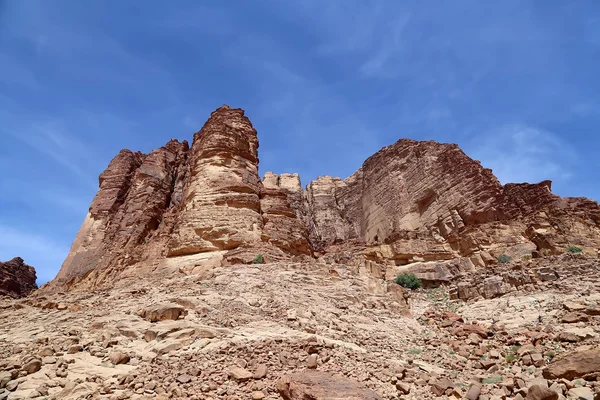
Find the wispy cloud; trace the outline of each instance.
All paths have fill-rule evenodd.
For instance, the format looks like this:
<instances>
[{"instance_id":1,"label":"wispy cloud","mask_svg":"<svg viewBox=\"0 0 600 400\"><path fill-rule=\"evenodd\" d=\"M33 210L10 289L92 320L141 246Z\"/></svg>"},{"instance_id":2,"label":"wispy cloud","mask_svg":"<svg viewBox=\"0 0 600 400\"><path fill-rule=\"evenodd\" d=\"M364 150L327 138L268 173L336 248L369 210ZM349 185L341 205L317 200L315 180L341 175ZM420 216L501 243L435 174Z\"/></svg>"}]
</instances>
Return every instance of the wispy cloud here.
<instances>
[{"instance_id":1,"label":"wispy cloud","mask_svg":"<svg viewBox=\"0 0 600 400\"><path fill-rule=\"evenodd\" d=\"M91 178L77 163L74 159L85 159L86 149L83 145L76 140L48 127L32 126L28 129L0 129L0 134L9 135L15 138L39 152L47 156L63 167L82 178Z\"/></svg>"},{"instance_id":2,"label":"wispy cloud","mask_svg":"<svg viewBox=\"0 0 600 400\"><path fill-rule=\"evenodd\" d=\"M521 124L512 124L484 132L468 147L467 152L472 157L481 161L483 166L492 169L494 173L503 184L524 182L535 183L546 179L567 180L573 175L572 166L575 155L574 149L564 140L557 135L541 129Z\"/></svg>"}]
</instances>

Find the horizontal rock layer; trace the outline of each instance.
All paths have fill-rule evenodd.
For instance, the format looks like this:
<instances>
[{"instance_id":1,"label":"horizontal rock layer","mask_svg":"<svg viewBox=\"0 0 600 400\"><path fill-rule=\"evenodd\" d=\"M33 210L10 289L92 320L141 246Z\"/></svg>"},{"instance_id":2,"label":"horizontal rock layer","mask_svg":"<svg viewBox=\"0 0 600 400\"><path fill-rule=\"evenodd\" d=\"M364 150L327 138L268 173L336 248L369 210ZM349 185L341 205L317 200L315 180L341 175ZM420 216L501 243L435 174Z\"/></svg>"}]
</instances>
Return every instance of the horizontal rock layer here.
<instances>
[{"instance_id":1,"label":"horizontal rock layer","mask_svg":"<svg viewBox=\"0 0 600 400\"><path fill-rule=\"evenodd\" d=\"M466 258L476 267L486 266L503 253L520 256L534 252L561 253L573 244L590 253L600 247L600 206L596 202L581 198L561 198L551 193L551 181L502 185L490 170L470 158L455 145L402 139L369 157L357 172L345 180L324 176L312 181L303 191L298 174L266 174L261 182L258 173L258 140L256 131L242 110L223 106L212 113L203 128L195 134L192 146L174 140L147 155L122 149L100 176L100 187L68 256L55 280L46 289L56 289L64 286L93 287L109 284L123 274L134 275L148 268L152 271L192 271L212 266L251 262L260 253L266 262L301 257L328 257L338 262L349 262L357 258L384 265L398 265Z\"/></svg>"}]
</instances>

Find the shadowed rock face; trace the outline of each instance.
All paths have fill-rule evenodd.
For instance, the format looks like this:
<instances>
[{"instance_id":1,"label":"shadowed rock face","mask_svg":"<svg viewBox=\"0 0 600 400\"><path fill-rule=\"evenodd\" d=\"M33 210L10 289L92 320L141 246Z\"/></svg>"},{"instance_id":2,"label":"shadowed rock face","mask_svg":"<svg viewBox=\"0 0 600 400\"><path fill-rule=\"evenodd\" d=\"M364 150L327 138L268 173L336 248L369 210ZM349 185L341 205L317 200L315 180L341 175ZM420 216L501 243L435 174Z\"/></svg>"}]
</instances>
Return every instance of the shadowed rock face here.
<instances>
[{"instance_id":1,"label":"shadowed rock face","mask_svg":"<svg viewBox=\"0 0 600 400\"><path fill-rule=\"evenodd\" d=\"M470 158L455 145L402 139L369 157L357 172L345 180L323 176L309 183L303 191L298 174L266 174L262 182L258 176L258 134L242 110L223 106L213 112L203 128L195 134L192 146L173 140L148 155L122 150L100 176L100 187L68 256L50 289L65 285L83 288L111 284L118 276L139 274L142 267L154 271L186 270L208 266L248 263L260 252L267 262L297 257L330 256L338 261L349 262L356 259L382 265L399 265L464 258L470 269L493 263L498 255L505 253L517 256L532 252L561 253L570 245L576 245L591 253L600 247L600 208L597 202L580 198L561 198L551 193L551 182L501 185L492 172Z\"/></svg>"},{"instance_id":2,"label":"shadowed rock face","mask_svg":"<svg viewBox=\"0 0 600 400\"><path fill-rule=\"evenodd\" d=\"M34 290L38 289L36 282L36 272L34 268L28 265L24 264L24 260L19 257L16 257L11 260L6 262L0 262L0 296L7 296L15 298L25 297Z\"/></svg>"}]
</instances>

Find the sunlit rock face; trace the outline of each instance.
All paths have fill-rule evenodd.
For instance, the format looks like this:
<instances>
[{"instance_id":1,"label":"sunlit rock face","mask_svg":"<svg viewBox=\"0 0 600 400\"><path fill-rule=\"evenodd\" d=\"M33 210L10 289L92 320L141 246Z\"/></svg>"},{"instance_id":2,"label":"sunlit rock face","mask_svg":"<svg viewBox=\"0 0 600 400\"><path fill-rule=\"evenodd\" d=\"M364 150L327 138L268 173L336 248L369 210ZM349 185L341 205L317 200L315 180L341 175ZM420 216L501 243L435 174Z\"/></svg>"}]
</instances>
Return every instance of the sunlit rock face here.
<instances>
[{"instance_id":1,"label":"sunlit rock face","mask_svg":"<svg viewBox=\"0 0 600 400\"><path fill-rule=\"evenodd\" d=\"M502 185L491 171L463 153L457 145L404 139L382 149L366 160L358 171L345 179L322 176L302 187L299 175L266 173L260 180L257 132L242 110L223 106L213 112L203 127L194 136L192 145L174 140L148 154L122 150L99 177L99 190L65 261L55 280L42 290L89 288L112 284L118 277L151 273L203 271L214 266L251 262L261 253L264 262L324 258L337 262L367 264L375 271L385 271L386 267L457 259L468 260L469 268L485 267L502 254L518 257L533 253L562 253L571 245L580 246L584 252L595 252L600 246L600 208L597 202L581 198L561 198L551 193L551 181Z\"/></svg>"}]
</instances>

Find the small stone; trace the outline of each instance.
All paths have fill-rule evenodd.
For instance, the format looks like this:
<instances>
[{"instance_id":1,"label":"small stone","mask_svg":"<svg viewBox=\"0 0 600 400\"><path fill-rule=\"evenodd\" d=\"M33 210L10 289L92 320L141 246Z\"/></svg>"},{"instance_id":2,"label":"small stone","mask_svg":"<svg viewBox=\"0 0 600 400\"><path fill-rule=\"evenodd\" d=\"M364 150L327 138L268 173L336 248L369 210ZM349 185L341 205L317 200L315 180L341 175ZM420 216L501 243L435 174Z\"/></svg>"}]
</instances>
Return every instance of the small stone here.
<instances>
[{"instance_id":1,"label":"small stone","mask_svg":"<svg viewBox=\"0 0 600 400\"><path fill-rule=\"evenodd\" d=\"M54 350L50 347L44 347L41 351L40 349L39 356L42 357L50 356L54 355Z\"/></svg>"},{"instance_id":2,"label":"small stone","mask_svg":"<svg viewBox=\"0 0 600 400\"><path fill-rule=\"evenodd\" d=\"M125 354L120 351L113 351L110 355L109 357L110 361L113 365L125 364L129 362L130 358L129 356Z\"/></svg>"},{"instance_id":3,"label":"small stone","mask_svg":"<svg viewBox=\"0 0 600 400\"><path fill-rule=\"evenodd\" d=\"M21 368L29 374L32 374L40 370L42 365L42 364L41 360L33 359L35 360L30 361L26 364Z\"/></svg>"},{"instance_id":4,"label":"small stone","mask_svg":"<svg viewBox=\"0 0 600 400\"><path fill-rule=\"evenodd\" d=\"M317 355L315 354L310 354L307 360L307 367L310 369L316 369L318 364L317 359Z\"/></svg>"},{"instance_id":5,"label":"small stone","mask_svg":"<svg viewBox=\"0 0 600 400\"><path fill-rule=\"evenodd\" d=\"M433 383L430 383L430 387L432 391L432 392L438 396L442 396L448 388L453 388L454 386L453 382L446 378L442 378L440 379L434 380Z\"/></svg>"},{"instance_id":6,"label":"small stone","mask_svg":"<svg viewBox=\"0 0 600 400\"><path fill-rule=\"evenodd\" d=\"M188 383L191 381L192 377L186 374L183 374L179 376L176 379L179 383L184 384Z\"/></svg>"},{"instance_id":7,"label":"small stone","mask_svg":"<svg viewBox=\"0 0 600 400\"><path fill-rule=\"evenodd\" d=\"M594 394L591 388L587 387L576 387L578 388L573 388L569 390L568 395L568 399L571 400L594 400Z\"/></svg>"},{"instance_id":8,"label":"small stone","mask_svg":"<svg viewBox=\"0 0 600 400\"><path fill-rule=\"evenodd\" d=\"M293 321L297 320L297 313L295 309L291 309L287 311L287 320L289 321Z\"/></svg>"},{"instance_id":9,"label":"small stone","mask_svg":"<svg viewBox=\"0 0 600 400\"><path fill-rule=\"evenodd\" d=\"M265 394L261 391L255 391L254 393L253 391L252 398L254 400L260 400L264 398L265 396Z\"/></svg>"},{"instance_id":10,"label":"small stone","mask_svg":"<svg viewBox=\"0 0 600 400\"><path fill-rule=\"evenodd\" d=\"M80 345L74 345L68 348L70 349L67 350L67 354L74 354L83 351L83 347Z\"/></svg>"},{"instance_id":11,"label":"small stone","mask_svg":"<svg viewBox=\"0 0 600 400\"><path fill-rule=\"evenodd\" d=\"M471 400L475 400L479 399L482 387L480 385L476 384L472 386L471 386L468 391L466 395L466 399Z\"/></svg>"},{"instance_id":12,"label":"small stone","mask_svg":"<svg viewBox=\"0 0 600 400\"><path fill-rule=\"evenodd\" d=\"M7 383L6 388L9 392L15 391L17 388L19 384L19 381L14 380Z\"/></svg>"},{"instance_id":13,"label":"small stone","mask_svg":"<svg viewBox=\"0 0 600 400\"><path fill-rule=\"evenodd\" d=\"M404 394L408 394L410 393L411 385L405 382L397 382L396 384L396 388L400 393Z\"/></svg>"},{"instance_id":14,"label":"small stone","mask_svg":"<svg viewBox=\"0 0 600 400\"><path fill-rule=\"evenodd\" d=\"M253 378L256 379L261 379L266 377L267 375L268 370L266 365L262 364L259 364L256 368L255 373L254 371Z\"/></svg>"},{"instance_id":15,"label":"small stone","mask_svg":"<svg viewBox=\"0 0 600 400\"><path fill-rule=\"evenodd\" d=\"M541 385L532 385L529 389L526 396L525 400L558 400L559 397L557 393Z\"/></svg>"},{"instance_id":16,"label":"small stone","mask_svg":"<svg viewBox=\"0 0 600 400\"><path fill-rule=\"evenodd\" d=\"M231 367L229 370L229 376L233 379L237 381L242 382L252 379L253 375L252 373L247 370L243 368L237 367Z\"/></svg>"}]
</instances>

